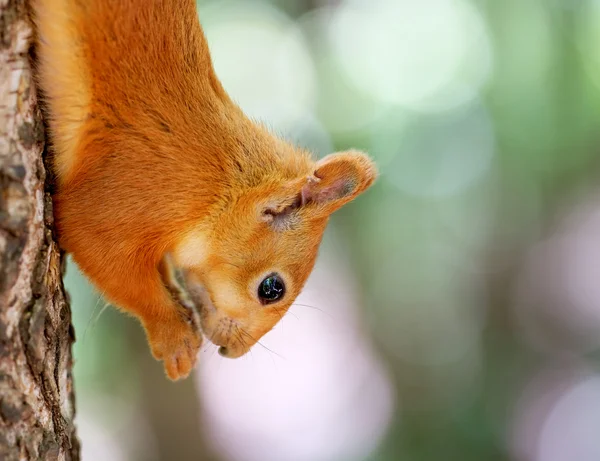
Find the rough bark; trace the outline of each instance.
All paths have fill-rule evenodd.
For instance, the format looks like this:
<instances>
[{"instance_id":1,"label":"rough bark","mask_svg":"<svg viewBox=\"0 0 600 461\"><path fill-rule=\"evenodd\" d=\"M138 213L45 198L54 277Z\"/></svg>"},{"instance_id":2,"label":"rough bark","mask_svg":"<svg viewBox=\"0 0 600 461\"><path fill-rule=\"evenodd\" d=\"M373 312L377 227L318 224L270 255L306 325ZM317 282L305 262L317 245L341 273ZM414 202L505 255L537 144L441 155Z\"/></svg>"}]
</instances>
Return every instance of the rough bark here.
<instances>
[{"instance_id":1,"label":"rough bark","mask_svg":"<svg viewBox=\"0 0 600 461\"><path fill-rule=\"evenodd\" d=\"M62 280L63 269L62 256L53 237L52 228L53 223L51 198L45 186L46 171L43 162L44 128L36 100L29 58L32 33L25 0L0 0L0 460L79 460L79 446L73 425L74 411L71 346L74 340L70 311Z\"/></svg>"}]
</instances>

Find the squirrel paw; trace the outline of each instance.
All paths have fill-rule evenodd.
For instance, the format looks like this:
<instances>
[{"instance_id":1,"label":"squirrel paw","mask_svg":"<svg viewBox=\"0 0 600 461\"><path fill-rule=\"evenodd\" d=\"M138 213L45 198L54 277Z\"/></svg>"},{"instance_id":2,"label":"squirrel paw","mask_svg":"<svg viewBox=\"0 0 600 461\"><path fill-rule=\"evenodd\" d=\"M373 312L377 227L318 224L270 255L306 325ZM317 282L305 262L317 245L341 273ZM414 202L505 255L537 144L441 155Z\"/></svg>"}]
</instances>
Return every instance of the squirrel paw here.
<instances>
[{"instance_id":1,"label":"squirrel paw","mask_svg":"<svg viewBox=\"0 0 600 461\"><path fill-rule=\"evenodd\" d=\"M174 381L185 378L189 375L196 362L198 352L202 342L202 337L195 323L177 316L170 322L161 322L160 325L148 330L148 338L152 353L155 358L163 361L166 373L169 378Z\"/></svg>"}]
</instances>

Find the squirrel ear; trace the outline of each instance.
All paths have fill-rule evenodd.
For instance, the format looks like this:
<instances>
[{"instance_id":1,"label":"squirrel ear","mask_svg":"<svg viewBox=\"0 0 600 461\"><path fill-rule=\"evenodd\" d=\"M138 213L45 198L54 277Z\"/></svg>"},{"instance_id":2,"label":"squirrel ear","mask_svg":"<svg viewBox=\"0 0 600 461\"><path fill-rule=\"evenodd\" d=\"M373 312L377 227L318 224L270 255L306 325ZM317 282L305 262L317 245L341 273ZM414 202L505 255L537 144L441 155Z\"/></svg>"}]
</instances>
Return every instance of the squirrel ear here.
<instances>
[{"instance_id":1,"label":"squirrel ear","mask_svg":"<svg viewBox=\"0 0 600 461\"><path fill-rule=\"evenodd\" d=\"M321 216L331 214L346 203L352 200L371 186L377 176L377 170L372 160L364 153L357 151L348 151L328 155L318 162L313 175L295 180L287 184L276 195L271 197L261 208L261 215L263 220L269 223L277 229L282 230L293 227L295 221L298 217L294 210L306 207L314 213Z\"/></svg>"},{"instance_id":2,"label":"squirrel ear","mask_svg":"<svg viewBox=\"0 0 600 461\"><path fill-rule=\"evenodd\" d=\"M314 204L319 206L320 210L329 214L334 212L342 206L355 198L371 186L378 175L374 162L364 153L357 151L347 151L328 155L318 162L313 176L309 177L300 194L302 204Z\"/></svg>"}]
</instances>

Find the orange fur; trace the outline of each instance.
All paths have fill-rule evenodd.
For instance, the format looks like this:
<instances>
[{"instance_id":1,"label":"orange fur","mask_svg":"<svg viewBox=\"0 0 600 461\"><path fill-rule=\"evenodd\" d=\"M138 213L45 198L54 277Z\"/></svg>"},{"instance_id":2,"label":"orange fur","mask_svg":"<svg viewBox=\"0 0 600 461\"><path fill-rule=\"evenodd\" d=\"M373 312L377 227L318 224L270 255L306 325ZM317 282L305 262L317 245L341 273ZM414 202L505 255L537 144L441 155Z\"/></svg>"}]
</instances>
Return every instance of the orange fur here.
<instances>
[{"instance_id":1,"label":"orange fur","mask_svg":"<svg viewBox=\"0 0 600 461\"><path fill-rule=\"evenodd\" d=\"M189 291L199 305L202 332L229 357L239 357L276 324L302 288L314 264L321 238L330 214L368 188L377 176L374 165L364 153L352 152L333 154L316 163L308 153L284 142L249 120L227 95L215 74L193 0L32 0L38 34L39 84L46 98L58 185L54 199L56 221L60 244L107 299L140 319L155 357L162 360L171 380L187 376L194 365L202 339L191 314L172 288L171 261L184 271ZM256 292L263 277L275 271L285 279L287 291L283 299L271 305L260 304Z\"/></svg>"}]
</instances>

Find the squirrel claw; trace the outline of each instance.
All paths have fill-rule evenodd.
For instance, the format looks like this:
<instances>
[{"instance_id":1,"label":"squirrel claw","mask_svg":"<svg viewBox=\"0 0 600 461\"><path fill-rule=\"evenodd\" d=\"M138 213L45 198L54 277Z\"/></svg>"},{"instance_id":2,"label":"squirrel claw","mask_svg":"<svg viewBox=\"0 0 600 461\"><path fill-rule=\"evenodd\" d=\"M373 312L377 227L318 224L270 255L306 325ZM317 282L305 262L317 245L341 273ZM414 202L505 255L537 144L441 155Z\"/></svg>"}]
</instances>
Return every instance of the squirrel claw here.
<instances>
[{"instance_id":1,"label":"squirrel claw","mask_svg":"<svg viewBox=\"0 0 600 461\"><path fill-rule=\"evenodd\" d=\"M175 381L188 377L196 362L198 353L202 342L202 337L197 329L196 330L192 324L178 320L174 325L166 326L164 325L159 329L160 333L155 335L149 333L149 341L154 357L159 360L163 361L166 374L171 380Z\"/></svg>"}]
</instances>

